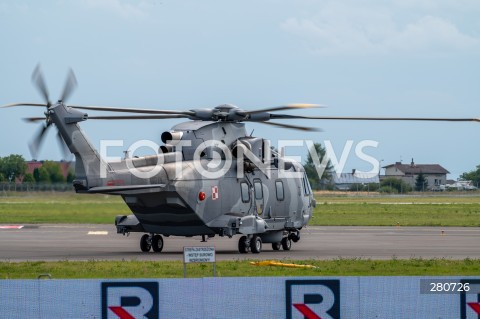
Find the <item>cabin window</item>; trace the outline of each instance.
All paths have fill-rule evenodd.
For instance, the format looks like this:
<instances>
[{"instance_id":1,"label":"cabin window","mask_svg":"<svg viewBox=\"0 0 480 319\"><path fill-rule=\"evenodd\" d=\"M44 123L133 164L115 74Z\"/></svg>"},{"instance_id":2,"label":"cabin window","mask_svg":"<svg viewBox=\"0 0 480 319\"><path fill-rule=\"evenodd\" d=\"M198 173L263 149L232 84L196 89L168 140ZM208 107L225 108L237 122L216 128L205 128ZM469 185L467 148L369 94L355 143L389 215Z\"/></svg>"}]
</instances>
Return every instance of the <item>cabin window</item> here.
<instances>
[{"instance_id":1,"label":"cabin window","mask_svg":"<svg viewBox=\"0 0 480 319\"><path fill-rule=\"evenodd\" d=\"M277 200L279 201L283 201L284 199L284 191L283 182L281 181L276 181L275 185L276 187L276 192Z\"/></svg>"},{"instance_id":2,"label":"cabin window","mask_svg":"<svg viewBox=\"0 0 480 319\"><path fill-rule=\"evenodd\" d=\"M257 181L259 180L255 181L254 180L254 185L255 199L259 200L262 199L263 199L263 192L262 185L261 181Z\"/></svg>"},{"instance_id":3,"label":"cabin window","mask_svg":"<svg viewBox=\"0 0 480 319\"><path fill-rule=\"evenodd\" d=\"M244 182L242 182L241 185L241 197L243 202L245 203L250 201L250 197L249 188L248 184Z\"/></svg>"}]
</instances>

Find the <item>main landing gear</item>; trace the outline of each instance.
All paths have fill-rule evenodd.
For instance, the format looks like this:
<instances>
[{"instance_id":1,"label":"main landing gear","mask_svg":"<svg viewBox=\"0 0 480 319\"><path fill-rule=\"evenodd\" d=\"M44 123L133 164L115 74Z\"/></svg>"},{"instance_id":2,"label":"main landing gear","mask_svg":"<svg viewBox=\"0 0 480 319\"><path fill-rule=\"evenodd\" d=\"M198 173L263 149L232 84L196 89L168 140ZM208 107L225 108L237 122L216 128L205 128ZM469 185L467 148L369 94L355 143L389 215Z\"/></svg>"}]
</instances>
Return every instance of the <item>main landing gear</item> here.
<instances>
[{"instance_id":1,"label":"main landing gear","mask_svg":"<svg viewBox=\"0 0 480 319\"><path fill-rule=\"evenodd\" d=\"M145 252L149 252L151 248L154 252L161 252L164 244L162 236L157 234L145 234L141 237L140 242L140 247L141 251Z\"/></svg>"},{"instance_id":2,"label":"main landing gear","mask_svg":"<svg viewBox=\"0 0 480 319\"><path fill-rule=\"evenodd\" d=\"M249 250L253 253L260 253L262 249L262 241L260 237L256 235L254 235L250 237L250 238L246 236L242 236L239 240L238 247L240 253L247 253Z\"/></svg>"},{"instance_id":3,"label":"main landing gear","mask_svg":"<svg viewBox=\"0 0 480 319\"><path fill-rule=\"evenodd\" d=\"M238 249L240 253L247 253L250 251L253 253L260 253L262 249L262 238L257 235L248 235L240 237L238 244ZM292 242L297 243L300 239L300 233L298 230L290 232L278 242L272 242L272 250L277 251L281 249L279 248L283 248L283 250L287 251L291 250Z\"/></svg>"}]
</instances>

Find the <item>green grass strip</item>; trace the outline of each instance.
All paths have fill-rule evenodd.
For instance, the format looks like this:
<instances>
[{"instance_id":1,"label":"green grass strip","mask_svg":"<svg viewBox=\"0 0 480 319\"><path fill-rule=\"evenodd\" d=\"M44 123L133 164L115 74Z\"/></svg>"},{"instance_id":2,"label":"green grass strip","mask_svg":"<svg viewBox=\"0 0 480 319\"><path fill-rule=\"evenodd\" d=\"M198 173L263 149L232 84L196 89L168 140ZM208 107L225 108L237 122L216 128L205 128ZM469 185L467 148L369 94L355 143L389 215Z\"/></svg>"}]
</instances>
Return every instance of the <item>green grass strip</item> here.
<instances>
[{"instance_id":1,"label":"green grass strip","mask_svg":"<svg viewBox=\"0 0 480 319\"><path fill-rule=\"evenodd\" d=\"M391 226L395 225L408 226L457 226L476 227L480 226L480 195L473 193L469 195L436 195L380 196L352 196L340 195L336 196L320 194L316 195L317 204L310 225L333 226ZM0 224L70 223L77 224L112 224L116 215L127 215L131 213L127 206L119 196L75 194L71 192L59 193L10 193L0 197Z\"/></svg>"},{"instance_id":2,"label":"green grass strip","mask_svg":"<svg viewBox=\"0 0 480 319\"><path fill-rule=\"evenodd\" d=\"M478 276L480 272L480 259L455 260L445 259L423 259L419 258L404 260L395 258L389 260L351 259L317 260L282 260L282 262L316 266L316 269L290 268L267 266L252 266L249 261L223 261L217 262L217 277L251 277L260 276L264 277L277 276L285 277L300 276L449 276L457 275L462 276ZM179 261L103 261L91 260L89 261L70 261L48 262L41 261L29 262L0 262L0 279L35 279L41 274L50 274L53 279L90 279L99 278L109 279L122 278L183 278L183 263ZM187 264L187 276L190 278L209 277L213 276L213 264Z\"/></svg>"},{"instance_id":3,"label":"green grass strip","mask_svg":"<svg viewBox=\"0 0 480 319\"><path fill-rule=\"evenodd\" d=\"M431 203L420 204L416 203L407 204L364 202L366 203L352 203L318 204L313 213L313 218L309 225L338 226L432 226L465 226L469 227L480 226L480 203L465 203L461 204L453 203L449 204Z\"/></svg>"}]
</instances>

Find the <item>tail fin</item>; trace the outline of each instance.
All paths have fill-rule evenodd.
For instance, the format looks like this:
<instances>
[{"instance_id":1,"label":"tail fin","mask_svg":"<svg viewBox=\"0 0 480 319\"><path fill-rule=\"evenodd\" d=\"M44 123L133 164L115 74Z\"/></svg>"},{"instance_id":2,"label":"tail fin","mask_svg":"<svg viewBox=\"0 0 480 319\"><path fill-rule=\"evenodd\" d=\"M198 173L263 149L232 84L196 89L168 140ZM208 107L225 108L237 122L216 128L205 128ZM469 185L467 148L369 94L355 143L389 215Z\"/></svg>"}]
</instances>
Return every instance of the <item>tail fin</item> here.
<instances>
[{"instance_id":1,"label":"tail fin","mask_svg":"<svg viewBox=\"0 0 480 319\"><path fill-rule=\"evenodd\" d=\"M88 118L87 114L66 106L60 102L48 108L49 117L56 126L70 151L75 157L75 172L76 178L73 183L76 191L85 191L90 188L103 185L102 181L108 175L114 173L110 166L100 158L99 154L89 141L79 126L77 122L84 121Z\"/></svg>"}]
</instances>

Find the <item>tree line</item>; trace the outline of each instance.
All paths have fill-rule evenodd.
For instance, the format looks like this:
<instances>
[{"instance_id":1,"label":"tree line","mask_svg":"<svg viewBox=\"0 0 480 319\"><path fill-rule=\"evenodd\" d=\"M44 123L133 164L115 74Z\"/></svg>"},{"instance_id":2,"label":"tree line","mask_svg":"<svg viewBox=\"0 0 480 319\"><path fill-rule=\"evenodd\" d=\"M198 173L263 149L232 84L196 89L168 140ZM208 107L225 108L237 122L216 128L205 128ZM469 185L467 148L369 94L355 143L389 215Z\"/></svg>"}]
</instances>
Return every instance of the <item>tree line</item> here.
<instances>
[{"instance_id":1,"label":"tree line","mask_svg":"<svg viewBox=\"0 0 480 319\"><path fill-rule=\"evenodd\" d=\"M467 180L472 181L474 185L479 185L480 183L480 165L478 165L477 164L476 169L473 170L468 172L465 172L459 177L463 180Z\"/></svg>"},{"instance_id":2,"label":"tree line","mask_svg":"<svg viewBox=\"0 0 480 319\"><path fill-rule=\"evenodd\" d=\"M42 166L33 170L33 173L27 173L27 163L22 155L12 154L5 157L0 157L0 182L16 182L20 181L24 183L54 183L52 184L61 183L71 183L74 179L74 174L72 169L70 168L66 177L63 175L61 167L59 163L54 161L43 161Z\"/></svg>"},{"instance_id":3,"label":"tree line","mask_svg":"<svg viewBox=\"0 0 480 319\"><path fill-rule=\"evenodd\" d=\"M0 157L0 182L13 182L20 180L24 183L69 183L73 181L75 176L72 169L70 168L66 177L62 174L62 170L60 164L54 161L43 161L41 167L34 169L33 173L27 173L27 163L22 155L12 154L5 157ZM332 174L333 174L333 166L330 160L327 163L322 176L318 176L314 161L310 152L304 165L304 167L311 185L314 190L325 189L334 189ZM383 180L380 184L358 185L352 186L352 190L361 190L380 191L390 193L394 193L398 192L402 193L411 191L412 187L408 184L396 178L388 178ZM459 178L472 181L476 185L480 185L480 165L477 165L475 170L463 173ZM423 174L419 174L416 179L415 190L426 190L428 186L427 180ZM321 163L326 153L326 149L319 143L314 143L314 152L316 152Z\"/></svg>"}]
</instances>

